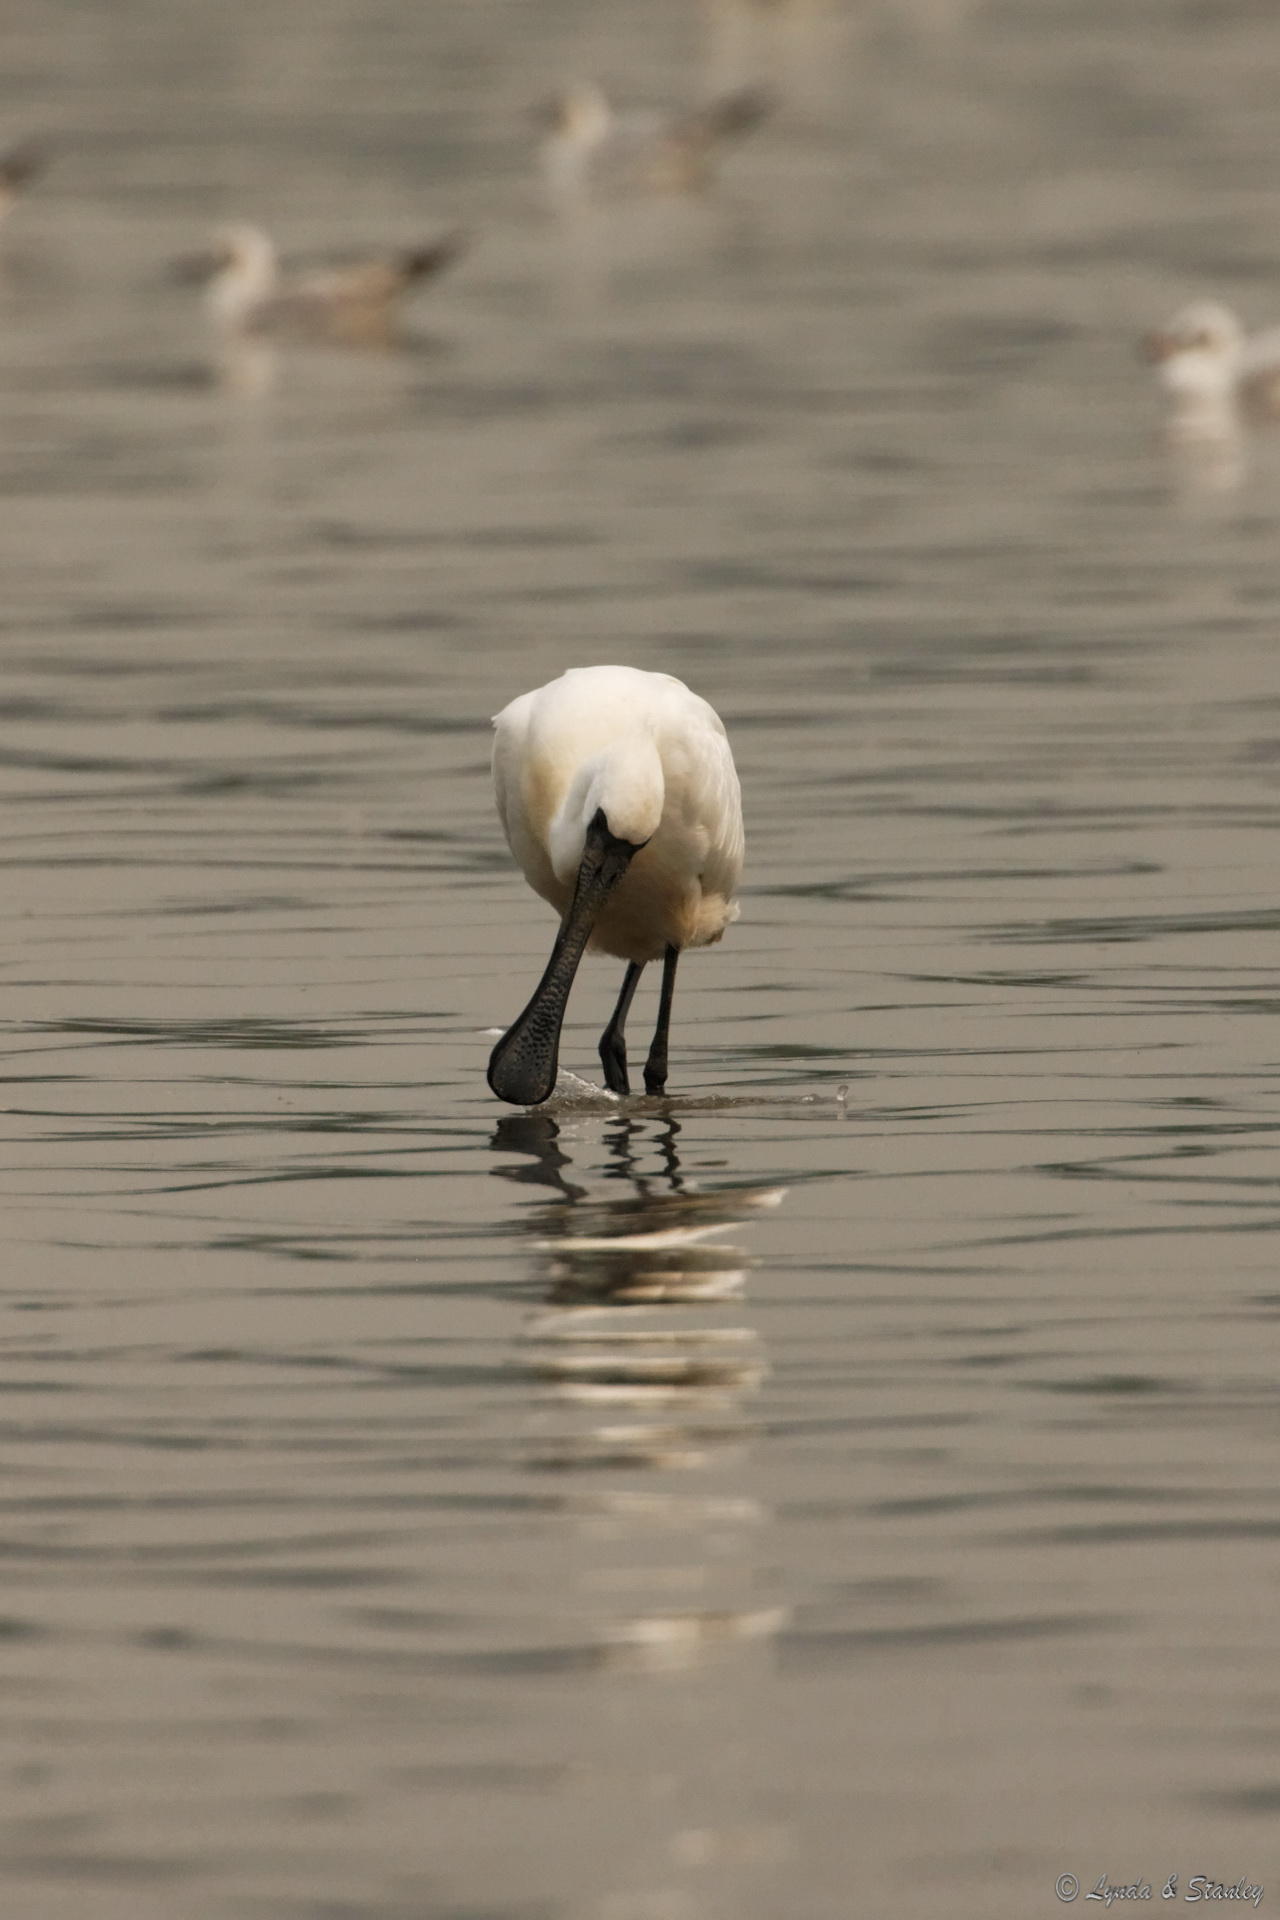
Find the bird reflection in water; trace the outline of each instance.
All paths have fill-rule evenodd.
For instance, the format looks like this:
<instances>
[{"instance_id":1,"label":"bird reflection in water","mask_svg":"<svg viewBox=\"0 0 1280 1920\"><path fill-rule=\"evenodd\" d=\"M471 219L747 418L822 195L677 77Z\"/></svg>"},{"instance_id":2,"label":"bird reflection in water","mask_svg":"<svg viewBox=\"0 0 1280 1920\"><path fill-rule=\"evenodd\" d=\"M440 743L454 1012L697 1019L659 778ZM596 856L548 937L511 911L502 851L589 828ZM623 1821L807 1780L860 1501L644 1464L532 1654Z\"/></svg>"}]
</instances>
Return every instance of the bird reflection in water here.
<instances>
[{"instance_id":1,"label":"bird reflection in water","mask_svg":"<svg viewBox=\"0 0 1280 1920\"><path fill-rule=\"evenodd\" d=\"M521 1113L499 1121L492 1146L521 1157L493 1168L497 1177L549 1188L552 1198L534 1211L528 1227L539 1301L527 1327L528 1364L545 1389L529 1454L534 1471L576 1476L564 1505L577 1523L582 1603L590 1618L592 1636L607 1662L650 1670L690 1668L716 1649L769 1637L782 1622L779 1609L757 1604L757 1540L768 1515L742 1481L750 1465L751 1424L747 1408L767 1373L760 1335L741 1318L746 1275L754 1263L746 1251L719 1236L783 1200L782 1188L700 1189L681 1170L679 1120L621 1117L606 1126L603 1178L620 1191L595 1199L570 1150L575 1125L547 1113Z\"/></svg>"},{"instance_id":2,"label":"bird reflection in water","mask_svg":"<svg viewBox=\"0 0 1280 1920\"><path fill-rule=\"evenodd\" d=\"M1171 494L1180 506L1192 508L1235 493L1248 477L1248 448L1243 430L1236 421L1226 420L1216 428L1171 426L1164 429L1163 452Z\"/></svg>"}]
</instances>

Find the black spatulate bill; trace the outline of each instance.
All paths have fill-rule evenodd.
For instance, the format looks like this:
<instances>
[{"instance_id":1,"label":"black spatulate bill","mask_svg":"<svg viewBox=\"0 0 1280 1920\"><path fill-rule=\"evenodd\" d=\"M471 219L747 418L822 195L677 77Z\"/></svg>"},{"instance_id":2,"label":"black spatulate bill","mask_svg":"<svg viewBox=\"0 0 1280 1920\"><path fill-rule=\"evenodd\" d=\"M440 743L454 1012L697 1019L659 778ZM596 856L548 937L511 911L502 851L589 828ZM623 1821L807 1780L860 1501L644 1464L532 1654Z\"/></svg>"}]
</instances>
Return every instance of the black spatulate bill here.
<instances>
[{"instance_id":1,"label":"black spatulate bill","mask_svg":"<svg viewBox=\"0 0 1280 1920\"><path fill-rule=\"evenodd\" d=\"M569 993L596 920L607 898L624 876L639 847L610 833L603 811L599 808L588 826L573 898L563 921L545 971L528 1004L493 1049L488 1066L488 1084L496 1096L515 1105L535 1105L547 1100L555 1085L560 1037Z\"/></svg>"}]
</instances>

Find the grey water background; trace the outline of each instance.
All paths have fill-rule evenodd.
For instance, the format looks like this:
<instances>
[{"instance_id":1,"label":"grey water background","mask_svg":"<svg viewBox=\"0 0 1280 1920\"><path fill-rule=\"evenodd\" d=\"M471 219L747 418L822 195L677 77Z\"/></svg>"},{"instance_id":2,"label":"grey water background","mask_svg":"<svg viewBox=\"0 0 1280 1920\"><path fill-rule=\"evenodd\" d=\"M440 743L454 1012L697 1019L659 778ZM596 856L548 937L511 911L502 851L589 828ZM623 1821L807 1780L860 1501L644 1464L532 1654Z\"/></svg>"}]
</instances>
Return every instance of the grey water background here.
<instances>
[{"instance_id":1,"label":"grey water background","mask_svg":"<svg viewBox=\"0 0 1280 1920\"><path fill-rule=\"evenodd\" d=\"M0 133L49 132L56 160L0 234L0 785L4 806L0 1910L18 1920L778 1920L1054 1914L1060 1873L1081 1882L1244 1877L1280 1899L1280 1671L1277 1667L1277 823L1280 818L1280 489L1265 441L1233 481L1171 468L1133 336L1201 292L1280 319L1280 16L1247 0L885 0L860 7L238 0L201 8L15 0L4 16ZM519 690L596 659L678 672L724 713L745 783L749 860L741 923L681 971L669 1103L509 1113L484 1088L488 1034L523 1002L554 929L505 856L487 788L487 716ZM402 352L287 356L251 384L218 378L194 299L165 270L224 216L258 219L296 252L470 228L471 254L416 301ZM765 71L781 101L708 198L553 219L538 194L528 106L566 76L591 72L637 98L694 93ZM574 996L564 1061L588 1075L617 970L592 966Z\"/></svg>"}]
</instances>

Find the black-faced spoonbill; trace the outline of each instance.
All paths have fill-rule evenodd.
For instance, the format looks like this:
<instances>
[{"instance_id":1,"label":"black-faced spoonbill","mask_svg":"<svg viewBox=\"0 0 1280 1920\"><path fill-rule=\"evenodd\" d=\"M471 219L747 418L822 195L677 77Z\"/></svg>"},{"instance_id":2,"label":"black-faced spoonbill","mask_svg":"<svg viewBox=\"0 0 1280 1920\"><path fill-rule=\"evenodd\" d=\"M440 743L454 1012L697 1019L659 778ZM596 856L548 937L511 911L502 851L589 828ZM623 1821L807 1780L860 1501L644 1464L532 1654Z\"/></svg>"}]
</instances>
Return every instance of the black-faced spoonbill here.
<instances>
[{"instance_id":1,"label":"black-faced spoonbill","mask_svg":"<svg viewBox=\"0 0 1280 1920\"><path fill-rule=\"evenodd\" d=\"M548 965L529 1003L492 1051L487 1081L498 1098L528 1106L547 1100L555 1085L560 1035L570 988L587 945L628 962L618 1001L598 1045L607 1087L617 1094L629 1093L624 1025L642 968L660 956L664 963L658 1022L644 1070L646 1092L660 1094L666 1085L668 1033L678 957L684 948L715 943L739 912L733 896L741 873L744 845L739 782L723 724L711 706L672 676L619 666L572 669L558 679L509 703L495 718L493 769L497 806L509 846L531 887L561 913L562 922Z\"/></svg>"}]
</instances>

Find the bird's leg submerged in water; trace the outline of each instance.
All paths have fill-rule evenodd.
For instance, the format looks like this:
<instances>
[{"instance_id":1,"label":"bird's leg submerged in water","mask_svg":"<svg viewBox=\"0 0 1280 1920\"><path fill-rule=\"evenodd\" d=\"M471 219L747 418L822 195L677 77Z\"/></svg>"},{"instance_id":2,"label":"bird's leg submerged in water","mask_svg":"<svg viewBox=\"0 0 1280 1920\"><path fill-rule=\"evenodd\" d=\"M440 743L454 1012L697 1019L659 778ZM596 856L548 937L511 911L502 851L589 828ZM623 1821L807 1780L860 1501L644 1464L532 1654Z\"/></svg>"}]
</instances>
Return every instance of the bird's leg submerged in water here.
<instances>
[{"instance_id":1,"label":"bird's leg submerged in water","mask_svg":"<svg viewBox=\"0 0 1280 1920\"><path fill-rule=\"evenodd\" d=\"M623 1096L630 1093L624 1030L626 1020L643 968L643 962L630 962L627 967L617 1003L598 1045L606 1086L612 1092Z\"/></svg>"},{"instance_id":2,"label":"bird's leg submerged in water","mask_svg":"<svg viewBox=\"0 0 1280 1920\"><path fill-rule=\"evenodd\" d=\"M633 962L628 965L615 1009L599 1043L599 1051L607 1087L618 1095L630 1094L624 1027L644 963ZM665 1092L668 1069L668 1040L679 948L668 946L665 953L657 1023L644 1070L645 1089L651 1096Z\"/></svg>"},{"instance_id":3,"label":"bird's leg submerged in water","mask_svg":"<svg viewBox=\"0 0 1280 1920\"><path fill-rule=\"evenodd\" d=\"M668 1069L668 1038L679 949L669 945L665 950L658 1018L644 1071L646 1091L653 1096L665 1092Z\"/></svg>"},{"instance_id":4,"label":"bird's leg submerged in water","mask_svg":"<svg viewBox=\"0 0 1280 1920\"><path fill-rule=\"evenodd\" d=\"M496 1096L516 1105L535 1105L547 1099L555 1085L560 1034L570 989L595 922L604 903L625 874L639 846L611 834L603 810L598 808L586 831L584 849L572 899L541 980L527 1006L493 1049L488 1066L488 1084Z\"/></svg>"}]
</instances>

